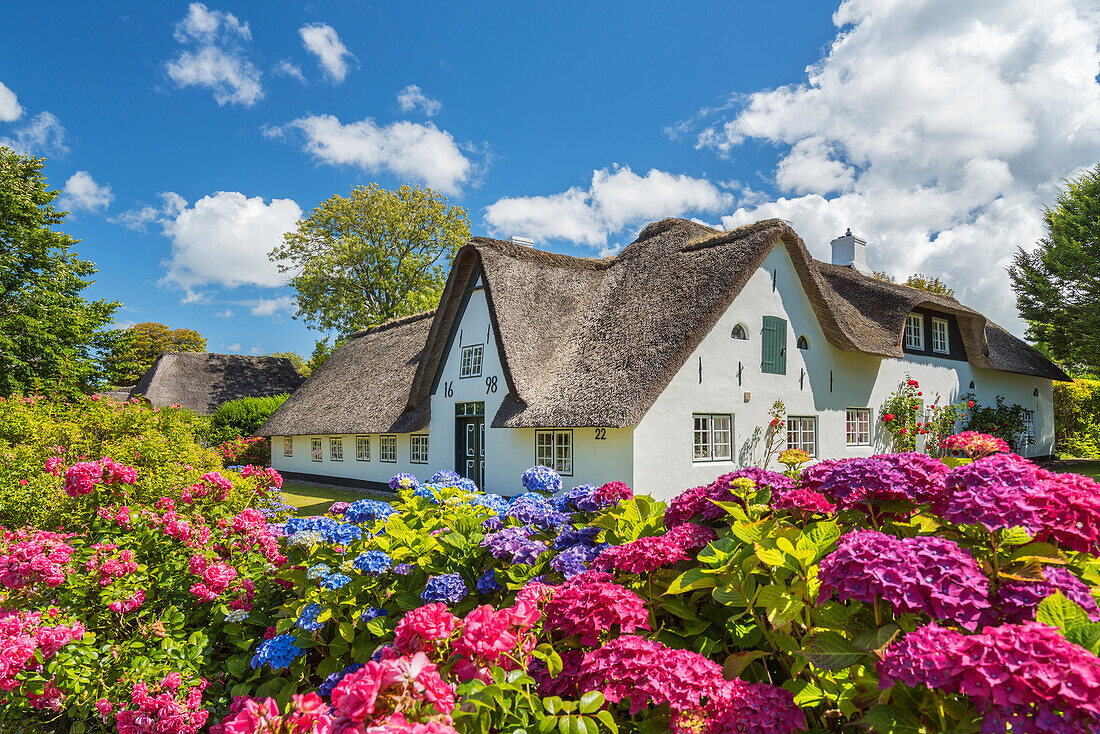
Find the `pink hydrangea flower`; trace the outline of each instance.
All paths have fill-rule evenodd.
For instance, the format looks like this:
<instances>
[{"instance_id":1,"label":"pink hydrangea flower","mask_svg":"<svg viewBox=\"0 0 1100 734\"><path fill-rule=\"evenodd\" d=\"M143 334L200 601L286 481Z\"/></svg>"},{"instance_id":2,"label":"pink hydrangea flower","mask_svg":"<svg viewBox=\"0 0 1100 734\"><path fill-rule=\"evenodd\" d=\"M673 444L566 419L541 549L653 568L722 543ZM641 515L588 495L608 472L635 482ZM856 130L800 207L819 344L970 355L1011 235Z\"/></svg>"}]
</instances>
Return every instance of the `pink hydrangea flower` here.
<instances>
[{"instance_id":1,"label":"pink hydrangea flower","mask_svg":"<svg viewBox=\"0 0 1100 734\"><path fill-rule=\"evenodd\" d=\"M959 452L972 459L983 458L995 453L1009 453L1011 449L1005 441L994 436L971 431L967 431L954 435L946 437L940 444L941 449L955 452Z\"/></svg>"},{"instance_id":2,"label":"pink hydrangea flower","mask_svg":"<svg viewBox=\"0 0 1100 734\"><path fill-rule=\"evenodd\" d=\"M601 635L611 632L615 626L624 634L633 633L639 629L650 630L649 617L644 600L632 591L613 583L584 581L579 582L571 581L563 585L546 606L546 625L548 629L576 637L582 645L593 646L598 645Z\"/></svg>"},{"instance_id":3,"label":"pink hydrangea flower","mask_svg":"<svg viewBox=\"0 0 1100 734\"><path fill-rule=\"evenodd\" d=\"M449 612L446 604L438 602L422 606L407 613L400 621L395 630L394 646L402 652L412 654L428 648L434 648L434 643L446 641L459 626L459 619Z\"/></svg>"}]
</instances>

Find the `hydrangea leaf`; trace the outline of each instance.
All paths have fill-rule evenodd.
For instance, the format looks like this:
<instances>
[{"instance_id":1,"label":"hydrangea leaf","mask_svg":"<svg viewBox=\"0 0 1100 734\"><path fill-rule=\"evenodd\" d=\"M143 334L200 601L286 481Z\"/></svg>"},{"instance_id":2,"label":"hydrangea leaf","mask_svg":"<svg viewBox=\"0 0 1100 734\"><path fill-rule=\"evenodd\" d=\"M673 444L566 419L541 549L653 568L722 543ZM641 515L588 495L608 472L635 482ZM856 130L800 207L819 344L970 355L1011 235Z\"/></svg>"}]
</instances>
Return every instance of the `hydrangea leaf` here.
<instances>
[{"instance_id":1,"label":"hydrangea leaf","mask_svg":"<svg viewBox=\"0 0 1100 734\"><path fill-rule=\"evenodd\" d=\"M853 643L836 632L826 631L815 635L805 643L802 649L796 653L807 659L818 669L833 671L844 669L868 660L868 654L856 647Z\"/></svg>"},{"instance_id":2,"label":"hydrangea leaf","mask_svg":"<svg viewBox=\"0 0 1100 734\"><path fill-rule=\"evenodd\" d=\"M1066 597L1061 592L1057 592L1042 601L1036 614L1036 621L1061 629L1064 634L1078 627L1090 624L1089 617L1083 608Z\"/></svg>"},{"instance_id":3,"label":"hydrangea leaf","mask_svg":"<svg viewBox=\"0 0 1100 734\"><path fill-rule=\"evenodd\" d=\"M1067 640L1084 648L1095 654L1100 655L1100 623L1090 623L1076 626L1069 630L1065 634Z\"/></svg>"},{"instance_id":4,"label":"hydrangea leaf","mask_svg":"<svg viewBox=\"0 0 1100 734\"><path fill-rule=\"evenodd\" d=\"M714 576L703 570L699 569L689 569L675 579L664 593L671 595L679 594L694 590L701 589L712 588L716 586L716 581Z\"/></svg>"},{"instance_id":5,"label":"hydrangea leaf","mask_svg":"<svg viewBox=\"0 0 1100 734\"><path fill-rule=\"evenodd\" d=\"M746 667L754 661L767 654L764 650L750 650L731 654L726 659L723 665L723 675L728 680L739 677Z\"/></svg>"},{"instance_id":6,"label":"hydrangea leaf","mask_svg":"<svg viewBox=\"0 0 1100 734\"><path fill-rule=\"evenodd\" d=\"M857 723L878 734L924 734L925 730L921 725L918 719L910 713L895 706L885 705L876 705L871 708Z\"/></svg>"},{"instance_id":7,"label":"hydrangea leaf","mask_svg":"<svg viewBox=\"0 0 1100 734\"><path fill-rule=\"evenodd\" d=\"M817 706L824 698L824 694L819 688L811 683L800 680L792 680L784 683L782 686L793 694L793 699L795 704L802 707Z\"/></svg>"},{"instance_id":8,"label":"hydrangea leaf","mask_svg":"<svg viewBox=\"0 0 1100 734\"><path fill-rule=\"evenodd\" d=\"M1024 527L1017 526L1003 530L1000 537L1001 544L1008 546L1019 546L1027 544L1031 540L1031 536Z\"/></svg>"}]
</instances>

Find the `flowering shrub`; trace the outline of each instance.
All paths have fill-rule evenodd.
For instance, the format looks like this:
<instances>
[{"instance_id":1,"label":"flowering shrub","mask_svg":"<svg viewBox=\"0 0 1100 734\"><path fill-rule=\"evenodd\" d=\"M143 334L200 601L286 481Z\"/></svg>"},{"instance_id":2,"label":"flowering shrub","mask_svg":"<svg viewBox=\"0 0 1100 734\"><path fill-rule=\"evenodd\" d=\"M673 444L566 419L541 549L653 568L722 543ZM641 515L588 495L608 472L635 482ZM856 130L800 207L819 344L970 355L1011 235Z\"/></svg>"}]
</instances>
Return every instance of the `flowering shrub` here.
<instances>
[{"instance_id":1,"label":"flowering shrub","mask_svg":"<svg viewBox=\"0 0 1100 734\"><path fill-rule=\"evenodd\" d=\"M955 432L956 425L965 415L965 409L962 405L947 403L941 405L939 394L931 394L926 397L918 381L910 378L907 374L906 379L881 407L882 427L891 437L891 446L895 452L912 452L916 450L919 438L924 437L925 450L929 456L940 456L944 450L942 443L947 437Z\"/></svg>"},{"instance_id":2,"label":"flowering shrub","mask_svg":"<svg viewBox=\"0 0 1100 734\"><path fill-rule=\"evenodd\" d=\"M216 446L215 450L222 458L225 465L242 465L246 464L261 465L268 465L271 461L270 440L266 437L246 436L230 439Z\"/></svg>"},{"instance_id":3,"label":"flowering shrub","mask_svg":"<svg viewBox=\"0 0 1100 734\"><path fill-rule=\"evenodd\" d=\"M1006 453L1010 451L1009 445L1003 440L994 436L968 431L963 432L946 438L941 442L941 449L954 455L961 455L971 459L983 458L995 453Z\"/></svg>"}]
</instances>

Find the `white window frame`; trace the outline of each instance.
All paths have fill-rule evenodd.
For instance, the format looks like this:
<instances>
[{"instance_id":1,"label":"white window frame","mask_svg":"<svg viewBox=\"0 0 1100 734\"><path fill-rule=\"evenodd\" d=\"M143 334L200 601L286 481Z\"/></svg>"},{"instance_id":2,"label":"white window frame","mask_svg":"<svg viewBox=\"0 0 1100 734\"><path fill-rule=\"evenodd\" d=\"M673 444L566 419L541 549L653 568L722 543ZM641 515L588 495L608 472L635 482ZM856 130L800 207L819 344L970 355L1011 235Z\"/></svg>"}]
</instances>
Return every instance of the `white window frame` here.
<instances>
[{"instance_id":1,"label":"white window frame","mask_svg":"<svg viewBox=\"0 0 1100 734\"><path fill-rule=\"evenodd\" d=\"M285 436L283 439L283 457L293 457L293 437L289 436Z\"/></svg>"},{"instance_id":2,"label":"white window frame","mask_svg":"<svg viewBox=\"0 0 1100 734\"><path fill-rule=\"evenodd\" d=\"M871 446L871 408L853 408L846 408L846 440L848 446Z\"/></svg>"},{"instance_id":3,"label":"white window frame","mask_svg":"<svg viewBox=\"0 0 1100 734\"><path fill-rule=\"evenodd\" d=\"M323 462L323 440L319 437L311 437L311 461L316 462Z\"/></svg>"},{"instance_id":4,"label":"white window frame","mask_svg":"<svg viewBox=\"0 0 1100 734\"><path fill-rule=\"evenodd\" d=\"M1034 442L1036 437L1035 434L1035 425L1036 411L1024 409L1023 413L1024 417L1024 425L1025 429L1024 434L1024 439L1030 442Z\"/></svg>"},{"instance_id":5,"label":"white window frame","mask_svg":"<svg viewBox=\"0 0 1100 734\"><path fill-rule=\"evenodd\" d=\"M904 342L907 348L918 350L924 350L924 318L923 314L917 313L909 313L906 318Z\"/></svg>"},{"instance_id":6,"label":"white window frame","mask_svg":"<svg viewBox=\"0 0 1100 734\"><path fill-rule=\"evenodd\" d=\"M380 435L379 446L379 461L383 463L397 463L397 435Z\"/></svg>"},{"instance_id":7,"label":"white window frame","mask_svg":"<svg viewBox=\"0 0 1100 734\"><path fill-rule=\"evenodd\" d=\"M714 462L727 462L732 460L733 430L733 414L693 414L693 448L692 459L693 463Z\"/></svg>"},{"instance_id":8,"label":"white window frame","mask_svg":"<svg viewBox=\"0 0 1100 734\"><path fill-rule=\"evenodd\" d=\"M415 464L427 464L429 455L429 434L412 434L410 437L410 463Z\"/></svg>"},{"instance_id":9,"label":"white window frame","mask_svg":"<svg viewBox=\"0 0 1100 734\"><path fill-rule=\"evenodd\" d=\"M343 462L343 442L342 437L329 437L329 448L330 460L336 462Z\"/></svg>"},{"instance_id":10,"label":"white window frame","mask_svg":"<svg viewBox=\"0 0 1100 734\"><path fill-rule=\"evenodd\" d=\"M931 321L932 325L932 351L941 354L950 354L949 322L942 318L932 317Z\"/></svg>"},{"instance_id":11,"label":"white window frame","mask_svg":"<svg viewBox=\"0 0 1100 734\"><path fill-rule=\"evenodd\" d=\"M356 461L362 461L369 462L371 450L369 435L356 435Z\"/></svg>"},{"instance_id":12,"label":"white window frame","mask_svg":"<svg viewBox=\"0 0 1100 734\"><path fill-rule=\"evenodd\" d=\"M817 457L817 416L787 416L787 449L801 449L812 457Z\"/></svg>"},{"instance_id":13,"label":"white window frame","mask_svg":"<svg viewBox=\"0 0 1100 734\"><path fill-rule=\"evenodd\" d=\"M484 349L484 345L480 344L463 346L461 350L460 367L460 379L469 378L480 377L482 372Z\"/></svg>"},{"instance_id":14,"label":"white window frame","mask_svg":"<svg viewBox=\"0 0 1100 734\"><path fill-rule=\"evenodd\" d=\"M536 465L545 466L552 469L562 476L573 476L574 450L573 431L569 428L563 430L542 430L536 431L535 438Z\"/></svg>"}]
</instances>

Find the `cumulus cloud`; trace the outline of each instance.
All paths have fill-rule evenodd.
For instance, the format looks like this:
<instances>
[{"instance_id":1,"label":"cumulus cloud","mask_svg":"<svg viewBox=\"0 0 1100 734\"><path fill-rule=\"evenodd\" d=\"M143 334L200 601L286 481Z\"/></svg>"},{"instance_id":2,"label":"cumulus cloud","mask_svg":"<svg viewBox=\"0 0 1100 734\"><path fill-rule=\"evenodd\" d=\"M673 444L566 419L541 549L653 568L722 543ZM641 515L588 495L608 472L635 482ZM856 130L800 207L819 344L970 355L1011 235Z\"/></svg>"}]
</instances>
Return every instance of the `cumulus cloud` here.
<instances>
[{"instance_id":1,"label":"cumulus cloud","mask_svg":"<svg viewBox=\"0 0 1100 734\"><path fill-rule=\"evenodd\" d=\"M297 301L295 297L291 296L280 296L273 298L262 298L240 303L249 307L251 316L266 317L272 317L280 314L294 312L297 308Z\"/></svg>"},{"instance_id":2,"label":"cumulus cloud","mask_svg":"<svg viewBox=\"0 0 1100 734\"><path fill-rule=\"evenodd\" d=\"M99 185L87 171L77 171L67 181L64 187L62 195L59 200L59 206L66 209L96 212L104 210L112 203L115 198L109 185Z\"/></svg>"},{"instance_id":3,"label":"cumulus cloud","mask_svg":"<svg viewBox=\"0 0 1100 734\"><path fill-rule=\"evenodd\" d=\"M473 177L475 166L449 132L437 128L434 124L399 121L383 126L370 119L343 124L333 115L315 115L294 120L284 126L268 128L264 133L270 138L299 132L305 140L304 149L318 160L335 165L355 165L370 173L389 172L396 176L423 182L446 193L456 193Z\"/></svg>"},{"instance_id":4,"label":"cumulus cloud","mask_svg":"<svg viewBox=\"0 0 1100 734\"><path fill-rule=\"evenodd\" d=\"M260 197L247 198L243 193L222 191L205 197L185 208L164 224L164 233L172 240L172 255L162 282L168 285L180 287L191 295L199 286L214 285L232 288L241 285L253 285L271 287L282 285L286 279L268 259L267 253L282 242L282 235L295 227L303 212L297 203L289 199L274 199L268 204Z\"/></svg>"},{"instance_id":5,"label":"cumulus cloud","mask_svg":"<svg viewBox=\"0 0 1100 734\"><path fill-rule=\"evenodd\" d=\"M565 239L600 248L605 255L615 251L606 247L609 236L660 218L726 211L733 203L733 197L705 179L673 174L654 169L640 177L627 166L595 170L588 189L576 187L552 195L502 198L486 208L485 220L491 232L499 236L515 234L546 239Z\"/></svg>"},{"instance_id":6,"label":"cumulus cloud","mask_svg":"<svg viewBox=\"0 0 1100 734\"><path fill-rule=\"evenodd\" d=\"M411 112L417 109L421 110L423 114L429 117L433 116L441 110L442 104L439 100L428 97L418 85L408 85L398 93L397 98L400 109L404 112Z\"/></svg>"},{"instance_id":7,"label":"cumulus cloud","mask_svg":"<svg viewBox=\"0 0 1100 734\"><path fill-rule=\"evenodd\" d=\"M233 343L227 345L223 343L223 348L228 352L234 353L238 353L241 351L242 347L240 343Z\"/></svg>"},{"instance_id":8,"label":"cumulus cloud","mask_svg":"<svg viewBox=\"0 0 1100 734\"><path fill-rule=\"evenodd\" d=\"M292 78L304 83L306 80L300 68L288 60L282 60L274 69L274 73L282 77Z\"/></svg>"},{"instance_id":9,"label":"cumulus cloud","mask_svg":"<svg viewBox=\"0 0 1100 734\"><path fill-rule=\"evenodd\" d=\"M231 13L209 10L203 3L192 3L189 7L188 15L175 26L174 38L180 43L192 47L192 50L181 50L178 56L166 64L167 75L179 87L199 86L211 89L218 105L233 104L251 106L262 98L261 71L248 59L242 44L251 40L250 27Z\"/></svg>"},{"instance_id":10,"label":"cumulus cloud","mask_svg":"<svg viewBox=\"0 0 1100 734\"><path fill-rule=\"evenodd\" d=\"M146 232L150 224L155 224L165 225L181 213L187 205L187 201L181 196L175 192L167 191L159 194L161 205L157 206L139 202L130 209L114 217L110 217L108 221L118 224L135 231Z\"/></svg>"},{"instance_id":11,"label":"cumulus cloud","mask_svg":"<svg viewBox=\"0 0 1100 734\"><path fill-rule=\"evenodd\" d=\"M223 311L217 311L212 314L215 318L228 319L234 317L235 313L231 309L227 309Z\"/></svg>"},{"instance_id":12,"label":"cumulus cloud","mask_svg":"<svg viewBox=\"0 0 1100 734\"><path fill-rule=\"evenodd\" d=\"M1070 0L985 0L963 3L946 0L846 0L832 17L838 31L825 55L801 83L735 97L732 111L720 112L696 136L697 145L731 158L745 141L761 141L781 149L774 182L785 196L773 202L744 205L722 221L728 227L774 215L791 221L819 258L828 258L828 241L849 227L868 238L870 265L902 276L917 271L945 277L961 299L1018 332L1022 330L1005 270L1017 246L1031 246L1041 234L1041 205L1054 197L1059 181L1100 158L1100 15L1089 3Z\"/></svg>"},{"instance_id":13,"label":"cumulus cloud","mask_svg":"<svg viewBox=\"0 0 1100 734\"><path fill-rule=\"evenodd\" d=\"M340 39L334 28L326 24L317 23L304 26L299 29L299 34L306 49L317 57L319 63L331 81L335 83L343 82L348 72L348 64L354 57Z\"/></svg>"},{"instance_id":14,"label":"cumulus cloud","mask_svg":"<svg viewBox=\"0 0 1100 734\"><path fill-rule=\"evenodd\" d=\"M70 151L65 143L66 129L55 115L47 111L43 111L12 132L11 137L0 137L0 145L6 146L23 155L49 155L62 156Z\"/></svg>"},{"instance_id":15,"label":"cumulus cloud","mask_svg":"<svg viewBox=\"0 0 1100 734\"><path fill-rule=\"evenodd\" d=\"M16 94L9 88L0 81L0 121L7 122L11 122L20 118L23 113L23 109L18 103Z\"/></svg>"}]
</instances>

